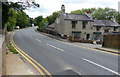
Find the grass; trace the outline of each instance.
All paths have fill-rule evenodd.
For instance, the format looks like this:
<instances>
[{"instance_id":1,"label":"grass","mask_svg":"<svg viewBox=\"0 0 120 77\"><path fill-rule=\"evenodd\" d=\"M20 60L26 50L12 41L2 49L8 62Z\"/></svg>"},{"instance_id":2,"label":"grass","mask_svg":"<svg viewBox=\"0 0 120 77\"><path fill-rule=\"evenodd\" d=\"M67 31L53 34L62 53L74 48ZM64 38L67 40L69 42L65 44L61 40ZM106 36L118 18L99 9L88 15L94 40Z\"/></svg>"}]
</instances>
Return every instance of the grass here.
<instances>
[{"instance_id":1,"label":"grass","mask_svg":"<svg viewBox=\"0 0 120 77\"><path fill-rule=\"evenodd\" d=\"M12 45L8 45L9 50L12 52L14 53L12 54L18 54L18 52Z\"/></svg>"},{"instance_id":2,"label":"grass","mask_svg":"<svg viewBox=\"0 0 120 77\"><path fill-rule=\"evenodd\" d=\"M6 51L6 55L10 54L9 53L9 51Z\"/></svg>"}]
</instances>

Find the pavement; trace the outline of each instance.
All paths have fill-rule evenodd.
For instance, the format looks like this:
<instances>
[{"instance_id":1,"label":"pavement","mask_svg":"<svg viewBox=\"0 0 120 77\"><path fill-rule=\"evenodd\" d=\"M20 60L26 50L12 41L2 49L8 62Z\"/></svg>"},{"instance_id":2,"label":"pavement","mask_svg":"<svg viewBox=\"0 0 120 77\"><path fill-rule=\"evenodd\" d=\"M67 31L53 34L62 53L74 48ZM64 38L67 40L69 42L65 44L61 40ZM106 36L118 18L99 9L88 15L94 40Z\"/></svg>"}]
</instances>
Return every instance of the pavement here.
<instances>
[{"instance_id":1,"label":"pavement","mask_svg":"<svg viewBox=\"0 0 120 77\"><path fill-rule=\"evenodd\" d=\"M24 29L18 31L14 34L13 39L16 45L33 59L40 64L48 71L53 75L65 75L65 74L69 75L73 74L72 75L76 74L83 75L120 75L118 69L118 56L113 54L108 53L100 52L96 50L93 50L89 48L85 48L81 46L79 47L66 42L62 42L49 37L39 33L35 32L36 28L37 27L33 27ZM43 70L42 67L41 69Z\"/></svg>"},{"instance_id":2,"label":"pavement","mask_svg":"<svg viewBox=\"0 0 120 77\"><path fill-rule=\"evenodd\" d=\"M0 34L0 76L2 76L2 45L3 39L2 34Z\"/></svg>"},{"instance_id":3,"label":"pavement","mask_svg":"<svg viewBox=\"0 0 120 77\"><path fill-rule=\"evenodd\" d=\"M6 67L7 71L6 70L8 76L9 75L41 75L34 69L36 68L33 68L29 63L28 64L26 60L25 60L21 57L19 56L21 55L16 55L11 52L7 55L7 60L6 64L7 68Z\"/></svg>"},{"instance_id":4,"label":"pavement","mask_svg":"<svg viewBox=\"0 0 120 77\"><path fill-rule=\"evenodd\" d=\"M4 71L6 71L5 75L40 75L38 71L28 62L27 62L25 58L24 58L19 54L13 54L12 51L11 53L7 47L6 46L5 52L8 51L9 51L9 54L4 56L4 58L6 58L5 62L6 66L6 70ZM9 40L11 39L9 39L12 33L13 32L9 32L7 36L7 41Z\"/></svg>"}]
</instances>

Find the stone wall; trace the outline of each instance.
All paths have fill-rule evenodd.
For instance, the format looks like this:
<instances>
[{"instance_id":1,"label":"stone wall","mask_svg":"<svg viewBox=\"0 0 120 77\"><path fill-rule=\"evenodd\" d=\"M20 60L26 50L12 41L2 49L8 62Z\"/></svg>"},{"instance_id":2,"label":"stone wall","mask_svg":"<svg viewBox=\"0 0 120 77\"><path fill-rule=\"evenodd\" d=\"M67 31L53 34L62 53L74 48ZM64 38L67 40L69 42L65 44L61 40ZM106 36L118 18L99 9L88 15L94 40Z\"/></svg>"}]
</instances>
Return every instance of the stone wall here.
<instances>
[{"instance_id":1,"label":"stone wall","mask_svg":"<svg viewBox=\"0 0 120 77\"><path fill-rule=\"evenodd\" d=\"M114 48L117 49L115 48L120 49L120 34L110 34L108 35L104 35L103 38L103 45L101 46L105 47L110 48Z\"/></svg>"}]
</instances>

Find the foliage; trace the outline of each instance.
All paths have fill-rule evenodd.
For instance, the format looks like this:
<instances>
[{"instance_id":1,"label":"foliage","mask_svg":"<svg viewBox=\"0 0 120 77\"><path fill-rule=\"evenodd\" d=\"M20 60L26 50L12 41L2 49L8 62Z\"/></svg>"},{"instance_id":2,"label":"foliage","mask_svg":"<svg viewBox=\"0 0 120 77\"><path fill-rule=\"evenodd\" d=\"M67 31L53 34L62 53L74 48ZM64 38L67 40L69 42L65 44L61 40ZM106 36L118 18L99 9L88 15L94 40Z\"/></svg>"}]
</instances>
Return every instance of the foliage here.
<instances>
[{"instance_id":1,"label":"foliage","mask_svg":"<svg viewBox=\"0 0 120 77\"><path fill-rule=\"evenodd\" d=\"M92 15L93 19L107 20L112 20L110 19L116 18L118 17L118 13L115 9L107 8L102 9L104 8L96 8L98 9L94 8L90 8L88 9L84 9L72 11L71 13L78 14L86 14L86 12L90 12ZM119 19L117 19L117 20L118 20Z\"/></svg>"},{"instance_id":2,"label":"foliage","mask_svg":"<svg viewBox=\"0 0 120 77\"><path fill-rule=\"evenodd\" d=\"M87 12L91 12L91 13L95 11L96 9L97 8L92 8L84 9L84 8L80 10L71 11L71 13L76 14L85 14Z\"/></svg>"},{"instance_id":3,"label":"foliage","mask_svg":"<svg viewBox=\"0 0 120 77\"><path fill-rule=\"evenodd\" d=\"M10 54L9 53L9 51L6 51L6 55Z\"/></svg>"},{"instance_id":4,"label":"foliage","mask_svg":"<svg viewBox=\"0 0 120 77\"><path fill-rule=\"evenodd\" d=\"M38 30L40 31L44 30L46 26L47 21L46 17L45 19L44 17L40 23L39 28L38 26L39 29Z\"/></svg>"},{"instance_id":5,"label":"foliage","mask_svg":"<svg viewBox=\"0 0 120 77\"><path fill-rule=\"evenodd\" d=\"M112 18L116 18L117 16L117 11L114 9L107 8L103 9L104 8L98 8L93 15L94 20L96 17L96 19L107 20L111 20Z\"/></svg>"},{"instance_id":6,"label":"foliage","mask_svg":"<svg viewBox=\"0 0 120 77\"><path fill-rule=\"evenodd\" d=\"M30 24L29 17L27 17L26 13L22 11L18 11L17 14L17 19L16 17L17 21L16 25L20 27L21 28L25 28L25 26L29 26Z\"/></svg>"},{"instance_id":7,"label":"foliage","mask_svg":"<svg viewBox=\"0 0 120 77\"><path fill-rule=\"evenodd\" d=\"M8 22L6 23L7 27L8 32L9 31L12 31L16 26L16 21L17 23L16 18L16 10L12 9L9 9L8 15L9 14Z\"/></svg>"},{"instance_id":8,"label":"foliage","mask_svg":"<svg viewBox=\"0 0 120 77\"><path fill-rule=\"evenodd\" d=\"M18 52L12 45L8 45L9 50L15 54L18 54Z\"/></svg>"},{"instance_id":9,"label":"foliage","mask_svg":"<svg viewBox=\"0 0 120 77\"><path fill-rule=\"evenodd\" d=\"M33 2L32 3L26 2L15 2L17 3L9 2L2 2L2 27L4 30L5 26L6 25L10 26L7 28L11 28L9 29L10 31L14 29L13 28L11 21L10 23L9 21L12 16L12 20L14 20L14 23L16 18L16 24L20 26L21 28L25 28L23 27L31 25L31 22L29 22L30 20L29 16L25 15L27 14L22 11L30 7L35 7L33 8L39 7L39 4L37 4ZM21 17L23 19L20 19ZM18 18L19 16L20 18ZM14 24L15 26L15 23Z\"/></svg>"},{"instance_id":10,"label":"foliage","mask_svg":"<svg viewBox=\"0 0 120 77\"><path fill-rule=\"evenodd\" d=\"M34 25L39 26L40 26L40 24L43 18L42 16L39 16L35 18L34 21Z\"/></svg>"},{"instance_id":11,"label":"foliage","mask_svg":"<svg viewBox=\"0 0 120 77\"><path fill-rule=\"evenodd\" d=\"M49 25L55 22L56 18L58 18L60 14L60 12L58 10L57 12L53 12L53 14L47 17L46 17L48 21Z\"/></svg>"},{"instance_id":12,"label":"foliage","mask_svg":"<svg viewBox=\"0 0 120 77\"><path fill-rule=\"evenodd\" d=\"M119 12L116 18L116 20L120 25L120 14Z\"/></svg>"}]
</instances>

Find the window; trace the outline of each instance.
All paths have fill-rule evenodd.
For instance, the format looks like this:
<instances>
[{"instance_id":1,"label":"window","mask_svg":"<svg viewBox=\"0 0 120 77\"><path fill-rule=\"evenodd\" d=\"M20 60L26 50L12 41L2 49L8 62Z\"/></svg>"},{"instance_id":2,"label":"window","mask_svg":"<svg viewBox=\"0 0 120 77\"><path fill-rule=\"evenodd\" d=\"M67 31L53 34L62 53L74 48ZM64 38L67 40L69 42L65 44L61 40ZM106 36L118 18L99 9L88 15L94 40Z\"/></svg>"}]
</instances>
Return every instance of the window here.
<instances>
[{"instance_id":1,"label":"window","mask_svg":"<svg viewBox=\"0 0 120 77\"><path fill-rule=\"evenodd\" d=\"M96 31L98 31L102 28L99 26L98 26L96 27Z\"/></svg>"},{"instance_id":2,"label":"window","mask_svg":"<svg viewBox=\"0 0 120 77\"><path fill-rule=\"evenodd\" d=\"M116 31L118 28L119 27L114 27L114 31Z\"/></svg>"},{"instance_id":3,"label":"window","mask_svg":"<svg viewBox=\"0 0 120 77\"><path fill-rule=\"evenodd\" d=\"M78 21L71 21L72 23L72 28L75 29L77 22Z\"/></svg>"},{"instance_id":4,"label":"window","mask_svg":"<svg viewBox=\"0 0 120 77\"><path fill-rule=\"evenodd\" d=\"M109 29L104 29L104 33L110 32L109 31Z\"/></svg>"},{"instance_id":5,"label":"window","mask_svg":"<svg viewBox=\"0 0 120 77\"><path fill-rule=\"evenodd\" d=\"M82 24L82 28L85 29L88 22L87 21L83 21Z\"/></svg>"}]
</instances>

